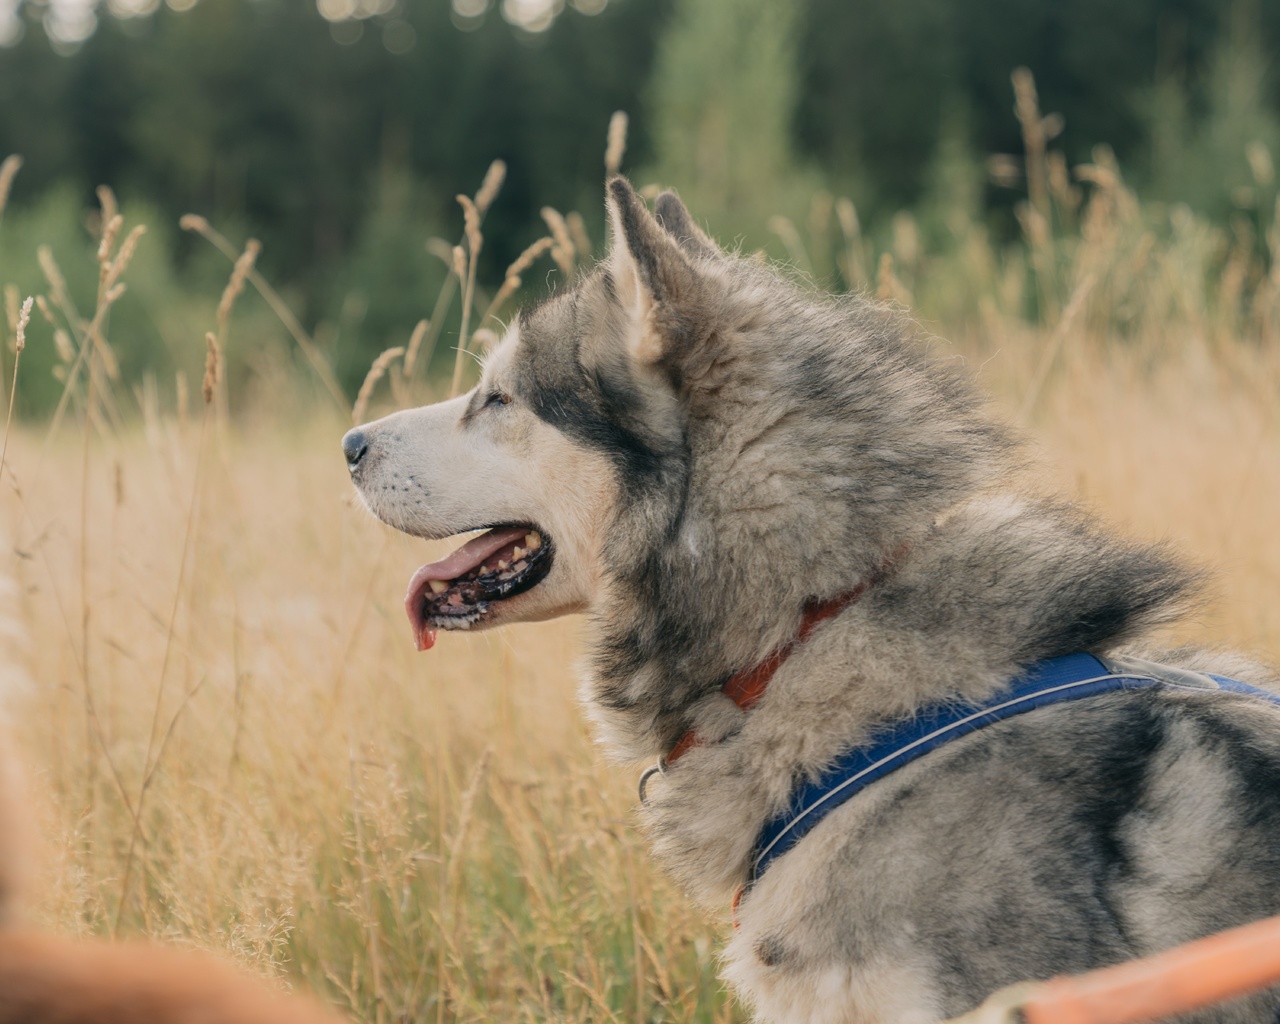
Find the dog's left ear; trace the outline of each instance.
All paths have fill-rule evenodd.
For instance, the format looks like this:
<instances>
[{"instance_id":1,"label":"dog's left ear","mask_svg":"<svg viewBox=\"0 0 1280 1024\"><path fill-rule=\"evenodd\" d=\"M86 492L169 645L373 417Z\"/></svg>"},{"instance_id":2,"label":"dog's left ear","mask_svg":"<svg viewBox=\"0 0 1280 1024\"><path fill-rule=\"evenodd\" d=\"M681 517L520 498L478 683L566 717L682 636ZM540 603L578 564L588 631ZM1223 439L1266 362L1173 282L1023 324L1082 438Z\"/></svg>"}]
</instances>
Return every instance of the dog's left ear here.
<instances>
[{"instance_id":1,"label":"dog's left ear","mask_svg":"<svg viewBox=\"0 0 1280 1024\"><path fill-rule=\"evenodd\" d=\"M630 357L639 364L653 365L665 360L693 340L687 336L695 319L688 315L700 292L700 279L680 245L655 219L640 196L625 178L615 177L608 182L606 204L613 237L607 263L618 299L630 318L627 342Z\"/></svg>"}]
</instances>

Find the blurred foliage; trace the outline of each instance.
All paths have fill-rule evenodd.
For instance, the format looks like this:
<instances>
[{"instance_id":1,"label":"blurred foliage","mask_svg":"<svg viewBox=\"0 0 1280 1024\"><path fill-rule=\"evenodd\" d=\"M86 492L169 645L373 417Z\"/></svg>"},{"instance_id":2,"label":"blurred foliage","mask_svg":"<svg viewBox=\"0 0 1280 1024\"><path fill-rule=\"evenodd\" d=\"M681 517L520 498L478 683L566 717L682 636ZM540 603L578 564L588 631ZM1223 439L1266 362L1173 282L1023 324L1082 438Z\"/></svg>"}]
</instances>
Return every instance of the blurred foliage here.
<instances>
[{"instance_id":1,"label":"blurred foliage","mask_svg":"<svg viewBox=\"0 0 1280 1024\"><path fill-rule=\"evenodd\" d=\"M803 7L790 0L679 0L660 45L650 85L656 166L641 176L679 185L686 202L724 237L733 238L757 229L774 213L794 214L806 204L821 179L800 171L791 138L794 114L799 97L798 29Z\"/></svg>"},{"instance_id":2,"label":"blurred foliage","mask_svg":"<svg viewBox=\"0 0 1280 1024\"><path fill-rule=\"evenodd\" d=\"M895 259L899 285L919 270L920 254L993 253L1026 236L1029 183L1021 158L1026 131L1012 115L1011 70L1033 70L1062 200L1029 205L1055 231L1075 231L1070 167L1095 163L1094 147L1104 143L1168 231L1170 204L1182 203L1222 235L1219 263L1242 246L1266 260L1280 153L1280 4L1251 0L594 0L110 0L77 42L56 26L61 0L0 0L0 151L25 157L0 234L0 280L38 289L35 248L45 242L68 266L92 250L93 187L111 183L128 213L150 224L130 291L110 313L127 378L198 371L198 340L228 266L203 240L173 228L186 211L206 216L238 247L252 234L265 242L258 265L305 324L351 394L377 352L405 342L450 272L444 259L463 229L455 194L474 192L491 160L505 160L508 180L487 218L479 280L500 282L502 268L541 233L540 207L582 211L584 231L598 244L603 238L600 186L604 129L614 109L632 114L625 169L641 183L673 184L722 240L762 246L835 287L877 287L882 253ZM251 300L241 315L263 314L242 350L230 352L232 395L252 363L296 357L279 327ZM44 375L23 399L27 410L46 409L59 389ZM435 372L452 362L457 309L435 345ZM1026 315L1050 315L1063 297L1031 289ZM958 286L940 305L978 316L974 294ZM523 275L530 289L554 287L565 274L540 267ZM915 298L947 289L921 285Z\"/></svg>"}]
</instances>

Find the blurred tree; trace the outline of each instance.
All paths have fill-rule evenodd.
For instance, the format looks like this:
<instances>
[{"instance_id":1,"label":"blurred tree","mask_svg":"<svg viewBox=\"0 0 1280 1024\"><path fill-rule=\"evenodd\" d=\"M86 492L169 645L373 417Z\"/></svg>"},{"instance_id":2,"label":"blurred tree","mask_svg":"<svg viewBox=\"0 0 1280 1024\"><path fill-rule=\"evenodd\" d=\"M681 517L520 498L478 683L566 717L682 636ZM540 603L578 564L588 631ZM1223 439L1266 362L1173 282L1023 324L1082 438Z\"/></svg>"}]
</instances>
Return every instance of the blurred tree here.
<instances>
[{"instance_id":1,"label":"blurred tree","mask_svg":"<svg viewBox=\"0 0 1280 1024\"><path fill-rule=\"evenodd\" d=\"M768 216L781 212L794 213L807 202L817 183L814 177L799 174L793 146L792 124L799 88L797 50L801 7L790 0L678 0L669 26L660 44L651 85L653 127L657 162L652 172L663 184L676 184L702 217L708 218L720 234L731 238L745 230L757 235Z\"/></svg>"},{"instance_id":2,"label":"blurred tree","mask_svg":"<svg viewBox=\"0 0 1280 1024\"><path fill-rule=\"evenodd\" d=\"M1273 217L1277 188L1275 164L1280 160L1280 111L1265 101L1275 90L1280 69L1271 64L1259 28L1259 11L1255 3L1237 0L1231 11L1228 29L1219 35L1205 65L1198 117L1178 64L1161 68L1160 78L1147 95L1148 131L1150 158L1147 171L1149 193L1155 198L1186 202L1221 221L1241 211L1260 220L1258 243Z\"/></svg>"},{"instance_id":3,"label":"blurred tree","mask_svg":"<svg viewBox=\"0 0 1280 1024\"><path fill-rule=\"evenodd\" d=\"M1193 118L1205 116L1211 55L1228 22L1232 5L1221 0L808 0L802 34L802 82L796 128L803 148L834 176L837 186L853 192L863 207L895 209L916 202L924 187L946 105L960 99L967 107L972 147L981 154L1019 151L1019 128L1011 113L1010 71L1019 65L1033 69L1044 110L1063 114L1067 130L1061 142L1072 162L1086 161L1094 144L1109 143L1124 165L1145 164L1150 130L1149 93L1160 66L1177 67L1176 82ZM1258 48L1268 54L1280 53L1280 3L1262 2L1254 9ZM1270 81L1257 101L1273 111L1280 110L1280 82Z\"/></svg>"},{"instance_id":4,"label":"blurred tree","mask_svg":"<svg viewBox=\"0 0 1280 1024\"><path fill-rule=\"evenodd\" d=\"M964 236L961 223L1013 232L1012 190L993 190L980 173L983 157L1021 147L1008 74L1019 65L1034 70L1043 110L1063 113L1067 130L1057 142L1072 163L1087 160L1095 143L1110 143L1132 181L1168 199L1184 198L1221 219L1245 215L1261 226L1269 161L1280 163L1279 3L1270 0L645 0L110 0L92 20L61 24L56 11L94 11L93 0L0 0L0 151L26 157L13 197L15 211L36 208L47 193L92 207L92 186L105 181L172 224L184 211L202 212L237 240L254 233L266 244L260 264L308 322L329 321L348 388L380 348L403 340L431 297L440 269L422 247L430 234L456 240L462 226L454 195L475 190L492 158L508 162L509 178L485 225L484 275L490 280L538 232L540 205L583 211L590 235L601 240L602 136L614 109L632 113L626 168L679 188L722 237L761 240L768 215L783 212L802 227L819 184L856 200L865 230L881 238L897 212L911 206L928 241ZM178 232L169 243L182 283L204 243ZM556 280L541 273L527 276L532 288ZM1230 42L1231 11L1245 19Z\"/></svg>"}]
</instances>

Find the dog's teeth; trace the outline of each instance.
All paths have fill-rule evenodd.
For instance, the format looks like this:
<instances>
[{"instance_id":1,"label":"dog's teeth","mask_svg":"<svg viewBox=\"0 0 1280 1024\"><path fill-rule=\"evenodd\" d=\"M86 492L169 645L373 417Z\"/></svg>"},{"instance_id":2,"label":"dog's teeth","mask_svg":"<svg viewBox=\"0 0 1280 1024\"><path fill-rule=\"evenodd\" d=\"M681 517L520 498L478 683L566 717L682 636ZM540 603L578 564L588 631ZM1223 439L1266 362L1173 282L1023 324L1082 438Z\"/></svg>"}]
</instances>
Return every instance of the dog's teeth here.
<instances>
[{"instance_id":1,"label":"dog's teeth","mask_svg":"<svg viewBox=\"0 0 1280 1024\"><path fill-rule=\"evenodd\" d=\"M448 584L444 581L432 579L428 581L431 591L437 595L442 593L448 589Z\"/></svg>"},{"instance_id":2,"label":"dog's teeth","mask_svg":"<svg viewBox=\"0 0 1280 1024\"><path fill-rule=\"evenodd\" d=\"M509 566L510 563L502 560L498 560L498 566L499 570L506 570Z\"/></svg>"},{"instance_id":3,"label":"dog's teeth","mask_svg":"<svg viewBox=\"0 0 1280 1024\"><path fill-rule=\"evenodd\" d=\"M527 566L527 561L521 560L515 564L513 568L518 572L524 570Z\"/></svg>"},{"instance_id":4,"label":"dog's teeth","mask_svg":"<svg viewBox=\"0 0 1280 1024\"><path fill-rule=\"evenodd\" d=\"M516 545L513 552L513 557L517 559L523 558L528 553L526 549Z\"/></svg>"},{"instance_id":5,"label":"dog's teeth","mask_svg":"<svg viewBox=\"0 0 1280 1024\"><path fill-rule=\"evenodd\" d=\"M486 565L482 565L480 569L480 575L488 574L490 571L490 567Z\"/></svg>"},{"instance_id":6,"label":"dog's teeth","mask_svg":"<svg viewBox=\"0 0 1280 1024\"><path fill-rule=\"evenodd\" d=\"M539 532L530 532L525 538L527 548L531 552L537 551L541 547L542 541Z\"/></svg>"}]
</instances>

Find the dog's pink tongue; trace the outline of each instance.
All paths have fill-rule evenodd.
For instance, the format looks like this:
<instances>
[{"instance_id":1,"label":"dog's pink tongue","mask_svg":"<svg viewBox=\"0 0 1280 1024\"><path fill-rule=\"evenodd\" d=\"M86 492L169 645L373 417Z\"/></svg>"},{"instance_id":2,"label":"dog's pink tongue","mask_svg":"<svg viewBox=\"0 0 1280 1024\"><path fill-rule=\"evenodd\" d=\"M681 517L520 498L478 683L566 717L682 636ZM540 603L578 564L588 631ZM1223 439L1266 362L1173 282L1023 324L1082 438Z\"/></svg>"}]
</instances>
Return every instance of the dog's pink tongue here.
<instances>
[{"instance_id":1,"label":"dog's pink tongue","mask_svg":"<svg viewBox=\"0 0 1280 1024\"><path fill-rule=\"evenodd\" d=\"M483 564L486 559L503 548L524 538L528 531L524 528L507 528L490 530L472 539L441 560L421 566L411 577L405 599L406 611L412 626L417 650L424 651L434 646L436 634L427 624L425 606L431 581L449 582Z\"/></svg>"}]
</instances>

